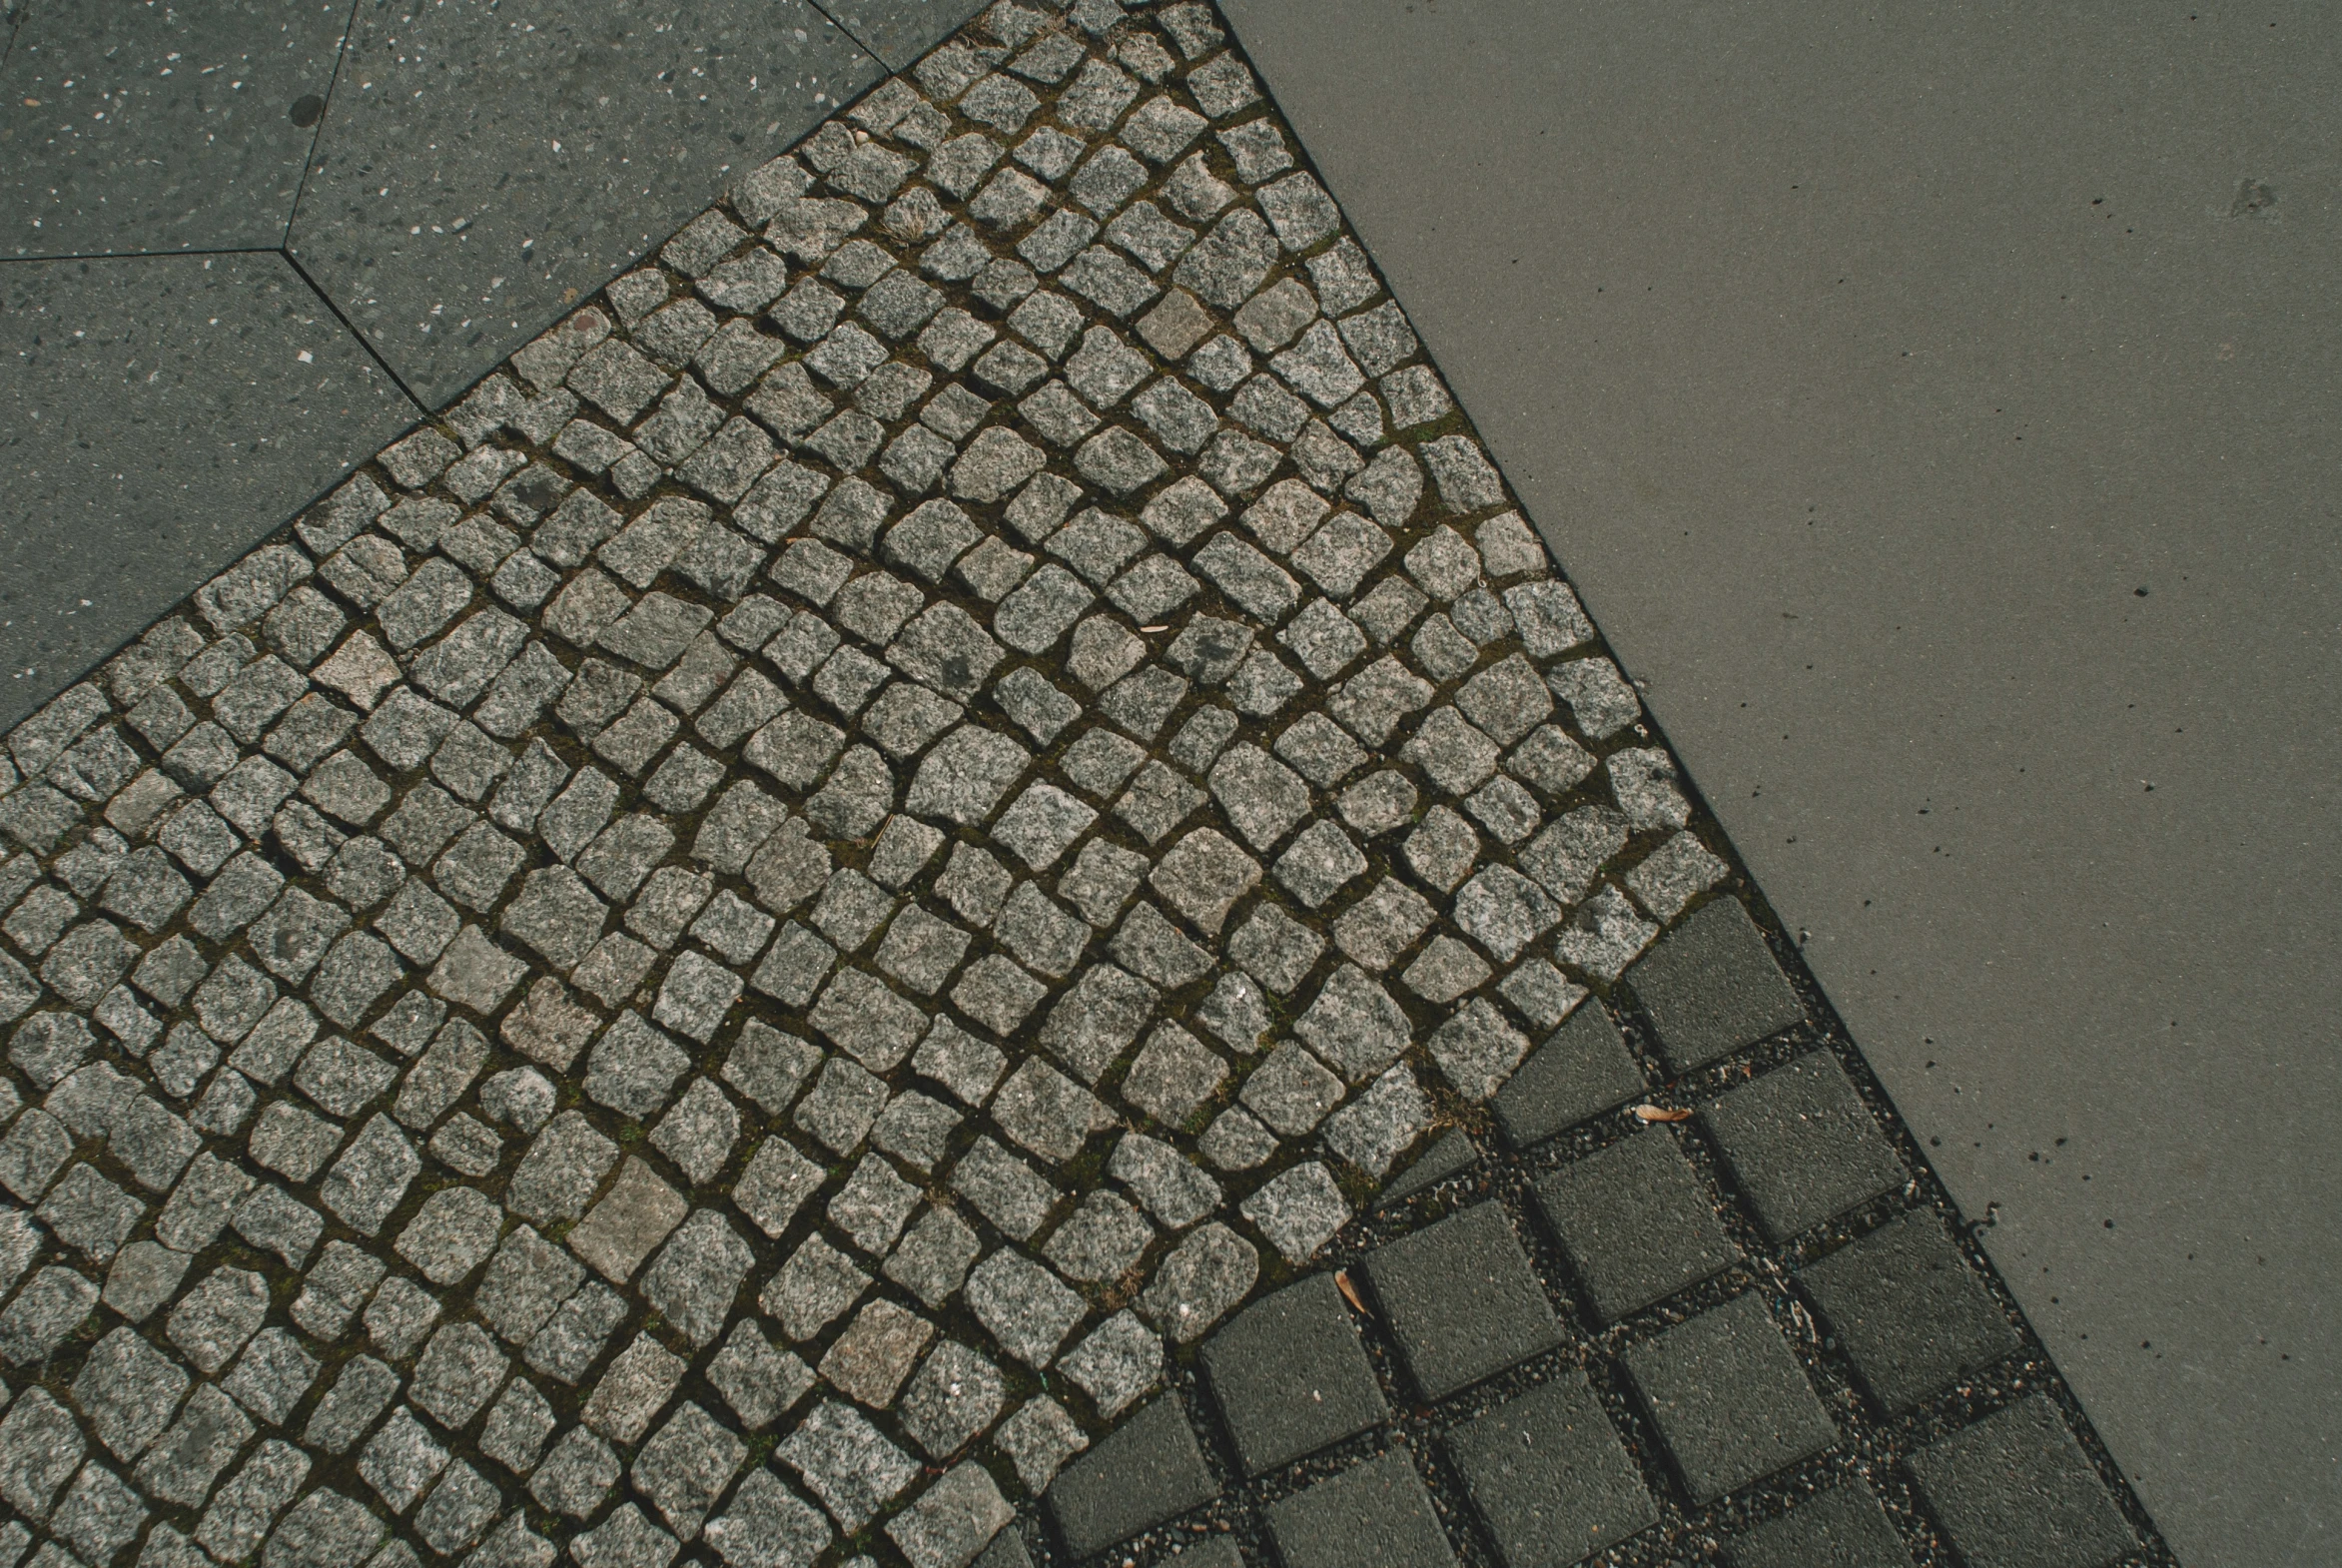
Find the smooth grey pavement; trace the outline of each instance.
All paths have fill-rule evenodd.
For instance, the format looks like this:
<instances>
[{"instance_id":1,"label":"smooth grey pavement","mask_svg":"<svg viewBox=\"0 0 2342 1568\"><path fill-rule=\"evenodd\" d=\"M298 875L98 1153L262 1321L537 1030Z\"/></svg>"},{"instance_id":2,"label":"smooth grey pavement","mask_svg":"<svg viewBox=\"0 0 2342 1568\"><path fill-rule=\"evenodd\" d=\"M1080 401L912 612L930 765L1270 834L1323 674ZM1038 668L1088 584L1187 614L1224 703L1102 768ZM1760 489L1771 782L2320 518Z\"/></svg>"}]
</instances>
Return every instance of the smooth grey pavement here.
<instances>
[{"instance_id":1,"label":"smooth grey pavement","mask_svg":"<svg viewBox=\"0 0 2342 1568\"><path fill-rule=\"evenodd\" d=\"M2332 451L2340 434L2330 278L2336 242L2336 56L2321 12L2298 5L2083 18L1994 8L1903 8L1865 17L1773 4L1641 11L1497 0L1316 6L1233 0L1236 31L1741 851L1960 1203L2183 1561L2261 1567L2331 1558L2342 1434L2335 1365L2342 1068L2333 1052L2337 849Z\"/></svg>"},{"instance_id":2,"label":"smooth grey pavement","mask_svg":"<svg viewBox=\"0 0 2342 1568\"><path fill-rule=\"evenodd\" d=\"M16 258L262 248L281 245L334 76L349 5L346 0L230 0L200 7L45 4L18 6L22 18L0 71L0 213L6 236L0 255Z\"/></svg>"},{"instance_id":3,"label":"smooth grey pavement","mask_svg":"<svg viewBox=\"0 0 2342 1568\"><path fill-rule=\"evenodd\" d=\"M827 0L822 9L891 71L907 71L983 6L968 0Z\"/></svg>"}]
</instances>

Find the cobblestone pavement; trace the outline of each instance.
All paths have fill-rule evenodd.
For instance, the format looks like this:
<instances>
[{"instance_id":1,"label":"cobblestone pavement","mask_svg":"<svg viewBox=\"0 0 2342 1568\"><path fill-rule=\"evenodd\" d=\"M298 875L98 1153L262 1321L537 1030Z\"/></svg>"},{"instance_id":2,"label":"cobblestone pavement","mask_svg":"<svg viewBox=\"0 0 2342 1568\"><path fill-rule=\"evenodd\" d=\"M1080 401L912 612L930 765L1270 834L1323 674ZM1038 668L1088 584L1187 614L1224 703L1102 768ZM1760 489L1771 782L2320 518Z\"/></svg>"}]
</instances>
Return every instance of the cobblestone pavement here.
<instances>
[{"instance_id":1,"label":"cobblestone pavement","mask_svg":"<svg viewBox=\"0 0 2342 1568\"><path fill-rule=\"evenodd\" d=\"M2110 1472L1817 997L1796 990L1637 701L1208 8L1030 10L1010 0L738 187L659 252L10 736L0 772L0 1011L8 1022L0 1211L0 1562L97 1563L608 1565L1194 1560L1364 1564L1693 1560L1774 1563L2099 1564L2161 1550Z\"/></svg>"}]
</instances>

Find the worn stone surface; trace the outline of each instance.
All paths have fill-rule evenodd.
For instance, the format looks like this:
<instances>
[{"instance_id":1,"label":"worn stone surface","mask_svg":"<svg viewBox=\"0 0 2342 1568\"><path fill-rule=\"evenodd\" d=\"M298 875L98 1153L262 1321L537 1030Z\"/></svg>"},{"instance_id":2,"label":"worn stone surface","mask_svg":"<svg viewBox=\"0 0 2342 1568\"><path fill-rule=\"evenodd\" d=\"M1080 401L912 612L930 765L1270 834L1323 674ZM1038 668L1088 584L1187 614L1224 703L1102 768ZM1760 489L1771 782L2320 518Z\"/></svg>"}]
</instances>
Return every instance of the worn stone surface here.
<instances>
[{"instance_id":1,"label":"worn stone surface","mask_svg":"<svg viewBox=\"0 0 2342 1568\"><path fill-rule=\"evenodd\" d=\"M1834 1443L1838 1433L1759 1295L1750 1294L1701 1315L1632 1350L1624 1358L1644 1402L1680 1465L1694 1497L1705 1503Z\"/></svg>"},{"instance_id":2,"label":"worn stone surface","mask_svg":"<svg viewBox=\"0 0 2342 1568\"><path fill-rule=\"evenodd\" d=\"M1341 1563L1369 1560L1396 1568L1448 1568L1457 1561L1434 1512L1422 1480L1402 1449L1386 1454L1312 1485L1268 1509L1268 1525L1281 1561L1293 1568L1332 1568Z\"/></svg>"},{"instance_id":3,"label":"worn stone surface","mask_svg":"<svg viewBox=\"0 0 2342 1568\"><path fill-rule=\"evenodd\" d=\"M1909 1463L1922 1493L1966 1561L1999 1564L2105 1564L2131 1552L2136 1536L2055 1408L2037 1392L2017 1401L1971 1427L1940 1439L1914 1455Z\"/></svg>"},{"instance_id":4,"label":"worn stone surface","mask_svg":"<svg viewBox=\"0 0 2342 1568\"><path fill-rule=\"evenodd\" d=\"M1655 1128L1560 1169L1536 1184L1533 1197L1546 1224L1560 1239L1600 1318L1613 1322L1734 1264L1741 1255L1717 1216L1704 1185L1666 1133Z\"/></svg>"}]
</instances>

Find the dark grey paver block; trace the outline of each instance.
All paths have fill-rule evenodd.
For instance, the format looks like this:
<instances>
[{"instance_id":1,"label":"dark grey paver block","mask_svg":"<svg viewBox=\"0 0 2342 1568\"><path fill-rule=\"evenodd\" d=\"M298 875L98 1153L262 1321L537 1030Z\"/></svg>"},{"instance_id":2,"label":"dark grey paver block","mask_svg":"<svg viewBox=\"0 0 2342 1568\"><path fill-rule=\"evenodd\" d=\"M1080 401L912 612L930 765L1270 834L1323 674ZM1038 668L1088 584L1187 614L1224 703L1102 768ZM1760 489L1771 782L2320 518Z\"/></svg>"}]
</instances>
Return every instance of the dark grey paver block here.
<instances>
[{"instance_id":1,"label":"dark grey paver block","mask_svg":"<svg viewBox=\"0 0 2342 1568\"><path fill-rule=\"evenodd\" d=\"M1837 1061L1825 1052L1809 1055L1726 1094L1702 1109L1701 1121L1715 1139L1768 1235L1780 1241L1904 1181L1906 1171Z\"/></svg>"},{"instance_id":2,"label":"dark grey paver block","mask_svg":"<svg viewBox=\"0 0 2342 1568\"><path fill-rule=\"evenodd\" d=\"M1908 1464L1926 1499L1970 1568L2098 1568L2132 1549L2132 1533L2053 1405L2037 1393L1913 1455Z\"/></svg>"},{"instance_id":3,"label":"dark grey paver block","mask_svg":"<svg viewBox=\"0 0 2342 1568\"><path fill-rule=\"evenodd\" d=\"M1047 1493L1051 1514L1069 1550L1080 1558L1209 1502L1217 1493L1177 1394L1167 1394L1126 1420L1114 1433L1060 1474Z\"/></svg>"},{"instance_id":4,"label":"dark grey paver block","mask_svg":"<svg viewBox=\"0 0 2342 1568\"><path fill-rule=\"evenodd\" d=\"M1661 1051L1671 1072L1687 1072L1802 1021L1805 1013L1746 910L1734 899L1719 899L1694 914L1634 966L1629 983L1657 1027Z\"/></svg>"},{"instance_id":5,"label":"dark grey paver block","mask_svg":"<svg viewBox=\"0 0 2342 1568\"><path fill-rule=\"evenodd\" d=\"M1214 1396L1247 1472L1258 1475L1387 1420L1389 1412L1346 1308L1329 1274L1319 1273L1259 1301L1214 1334L1201 1352Z\"/></svg>"},{"instance_id":6,"label":"dark grey paver block","mask_svg":"<svg viewBox=\"0 0 2342 1568\"><path fill-rule=\"evenodd\" d=\"M21 433L0 464L0 570L15 594L0 639L0 666L33 672L0 692L0 729L8 728L182 599L196 581L225 568L344 473L344 460L397 434L418 412L281 257L248 255L12 265L0 280L0 350L16 370L0 387L0 422Z\"/></svg>"},{"instance_id":7,"label":"dark grey paver block","mask_svg":"<svg viewBox=\"0 0 2342 1568\"><path fill-rule=\"evenodd\" d=\"M1619 1144L1568 1165L1539 1180L1533 1188L1542 1216L1562 1242L1604 1322L1619 1319L1731 1266L1742 1255L1720 1222L1707 1189L1670 1136L1655 1129L1634 1134Z\"/></svg>"},{"instance_id":8,"label":"dark grey paver block","mask_svg":"<svg viewBox=\"0 0 2342 1568\"><path fill-rule=\"evenodd\" d=\"M1363 1265L1416 1383L1426 1397L1435 1400L1557 1345L1562 1338L1543 1290L1500 1205L1482 1202L1370 1253Z\"/></svg>"},{"instance_id":9,"label":"dark grey paver block","mask_svg":"<svg viewBox=\"0 0 2342 1568\"><path fill-rule=\"evenodd\" d=\"M1790 1513L1760 1526L1733 1540L1726 1549L1732 1568L1910 1568L1911 1556L1879 1503L1862 1481L1856 1479L1801 1501Z\"/></svg>"},{"instance_id":10,"label":"dark grey paver block","mask_svg":"<svg viewBox=\"0 0 2342 1568\"><path fill-rule=\"evenodd\" d=\"M1401 1449L1352 1468L1271 1506L1267 1511L1268 1528L1283 1568L1350 1568L1367 1562L1382 1568L1442 1568L1457 1561L1434 1514L1428 1492Z\"/></svg>"},{"instance_id":11,"label":"dark grey paver block","mask_svg":"<svg viewBox=\"0 0 2342 1568\"><path fill-rule=\"evenodd\" d=\"M1757 1294L1752 1292L1692 1319L1628 1351L1623 1358L1696 1503L1704 1504L1820 1451L1837 1440L1837 1431Z\"/></svg>"},{"instance_id":12,"label":"dark grey paver block","mask_svg":"<svg viewBox=\"0 0 2342 1568\"><path fill-rule=\"evenodd\" d=\"M1615 1022L1598 1002L1588 1001L1519 1067L1493 1101L1493 1110L1509 1144L1523 1149L1624 1103L1645 1089L1642 1073Z\"/></svg>"},{"instance_id":13,"label":"dark grey paver block","mask_svg":"<svg viewBox=\"0 0 2342 1568\"><path fill-rule=\"evenodd\" d=\"M1583 1372L1572 1367L1553 1380L1449 1431L1445 1443L1506 1568L1560 1568L1628 1538L1656 1520L1658 1511Z\"/></svg>"},{"instance_id":14,"label":"dark grey paver block","mask_svg":"<svg viewBox=\"0 0 2342 1568\"><path fill-rule=\"evenodd\" d=\"M640 253L645 236L670 235L718 193L722 166L751 167L781 150L880 74L878 63L804 0L662 5L603 26L544 2L518 13L452 8L359 15L342 66L342 82L373 81L371 92L338 91L319 134L317 166L291 230L292 250L406 383L435 407L553 322L567 291L591 292ZM672 177L647 181L621 160L652 145L685 152ZM501 177L524 144L541 175L517 184ZM693 92L670 92L662 72L691 81ZM513 266L527 240L531 261Z\"/></svg>"},{"instance_id":15,"label":"dark grey paver block","mask_svg":"<svg viewBox=\"0 0 2342 1568\"><path fill-rule=\"evenodd\" d=\"M1955 1377L1981 1368L2017 1349L2020 1342L2003 1313L1930 1210L1905 1214L1799 1272L1800 1281L1822 1309L1828 1327L1854 1361L1865 1384L1882 1403L1898 1413L1936 1393Z\"/></svg>"}]
</instances>

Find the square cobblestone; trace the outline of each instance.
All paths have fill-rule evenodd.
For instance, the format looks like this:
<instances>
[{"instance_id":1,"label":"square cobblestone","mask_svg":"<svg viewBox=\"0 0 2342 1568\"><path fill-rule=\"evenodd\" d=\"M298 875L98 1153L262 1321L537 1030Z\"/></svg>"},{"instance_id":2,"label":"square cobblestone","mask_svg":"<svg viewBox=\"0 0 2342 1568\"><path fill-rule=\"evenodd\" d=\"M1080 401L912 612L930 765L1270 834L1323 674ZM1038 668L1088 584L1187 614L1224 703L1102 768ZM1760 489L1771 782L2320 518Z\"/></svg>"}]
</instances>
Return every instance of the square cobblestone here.
<instances>
[{"instance_id":1,"label":"square cobblestone","mask_svg":"<svg viewBox=\"0 0 2342 1568\"><path fill-rule=\"evenodd\" d=\"M1061 1357L1059 1368L1087 1394L1100 1415L1110 1421L1163 1381L1166 1361L1163 1338L1127 1308L1107 1320Z\"/></svg>"},{"instance_id":2,"label":"square cobblestone","mask_svg":"<svg viewBox=\"0 0 2342 1568\"><path fill-rule=\"evenodd\" d=\"M1435 1031L1427 1044L1430 1054L1452 1086L1474 1103L1490 1098L1510 1077L1529 1051L1529 1042L1484 998L1474 998Z\"/></svg>"},{"instance_id":3,"label":"square cobblestone","mask_svg":"<svg viewBox=\"0 0 2342 1568\"><path fill-rule=\"evenodd\" d=\"M1176 1393L1160 1396L1118 1427L1115 1434L1066 1469L1048 1493L1051 1515L1068 1548L1079 1557L1089 1555L1210 1501L1218 1493Z\"/></svg>"},{"instance_id":4,"label":"square cobblestone","mask_svg":"<svg viewBox=\"0 0 2342 1568\"><path fill-rule=\"evenodd\" d=\"M2019 1344L2002 1311L1930 1212L1916 1211L1901 1216L1800 1271L1798 1277L1872 1393L1890 1411L1901 1413L1936 1393L1956 1378L1979 1370L2015 1351Z\"/></svg>"},{"instance_id":5,"label":"square cobblestone","mask_svg":"<svg viewBox=\"0 0 2342 1568\"><path fill-rule=\"evenodd\" d=\"M1523 1149L1614 1108L1644 1091L1643 1076L1614 1020L1598 1002L1581 1002L1567 1022L1530 1055L1496 1095L1491 1105L1507 1141Z\"/></svg>"},{"instance_id":6,"label":"square cobblestone","mask_svg":"<svg viewBox=\"0 0 2342 1568\"><path fill-rule=\"evenodd\" d=\"M251 1423L227 1396L212 1386L199 1387L171 1425L141 1459L134 1474L140 1488L152 1498L193 1508L201 1505L209 1495L213 1483L255 1431ZM12 1422L39 1408L28 1395L9 1413Z\"/></svg>"},{"instance_id":7,"label":"square cobblestone","mask_svg":"<svg viewBox=\"0 0 2342 1568\"><path fill-rule=\"evenodd\" d=\"M747 1456L746 1446L698 1405L687 1401L643 1444L629 1475L635 1489L655 1505L661 1517L678 1538L687 1541L697 1536L707 1513Z\"/></svg>"},{"instance_id":8,"label":"square cobblestone","mask_svg":"<svg viewBox=\"0 0 2342 1568\"><path fill-rule=\"evenodd\" d=\"M815 1376L802 1360L787 1351L775 1349L755 1322L743 1319L736 1325L708 1366L709 1381L719 1390L744 1425L752 1428L769 1426L811 1388Z\"/></svg>"},{"instance_id":9,"label":"square cobblestone","mask_svg":"<svg viewBox=\"0 0 2342 1568\"><path fill-rule=\"evenodd\" d=\"M954 1188L965 1196L987 1220L1012 1238L1022 1241L1034 1236L1061 1194L1027 1166L990 1139L980 1139L953 1169L951 1177Z\"/></svg>"},{"instance_id":10,"label":"square cobblestone","mask_svg":"<svg viewBox=\"0 0 2342 1568\"><path fill-rule=\"evenodd\" d=\"M1433 1118L1432 1106L1412 1073L1402 1065L1389 1069L1359 1096L1329 1118L1326 1128L1326 1145L1377 1181L1388 1175L1394 1163L1430 1128Z\"/></svg>"},{"instance_id":11,"label":"square cobblestone","mask_svg":"<svg viewBox=\"0 0 2342 1568\"><path fill-rule=\"evenodd\" d=\"M1247 1473L1258 1476L1390 1419L1387 1407L1348 1312L1329 1274L1314 1274L1249 1306L1207 1339L1201 1355L1213 1395Z\"/></svg>"},{"instance_id":12,"label":"square cobblestone","mask_svg":"<svg viewBox=\"0 0 2342 1568\"><path fill-rule=\"evenodd\" d=\"M1577 1562L1631 1537L1658 1520L1658 1511L1583 1372L1571 1367L1552 1380L1451 1429L1442 1439L1506 1568Z\"/></svg>"},{"instance_id":13,"label":"square cobblestone","mask_svg":"<svg viewBox=\"0 0 2342 1568\"><path fill-rule=\"evenodd\" d=\"M1916 1452L1908 1462L1921 1491L1965 1561L1994 1568L2098 1568L2132 1551L2134 1536L2052 1404L2037 1392L1967 1428Z\"/></svg>"},{"instance_id":14,"label":"square cobblestone","mask_svg":"<svg viewBox=\"0 0 2342 1568\"><path fill-rule=\"evenodd\" d=\"M581 1518L591 1515L620 1475L619 1461L602 1439L581 1427L572 1427L554 1446L530 1482L530 1493L540 1505L552 1512Z\"/></svg>"},{"instance_id":15,"label":"square cobblestone","mask_svg":"<svg viewBox=\"0 0 2342 1568\"><path fill-rule=\"evenodd\" d=\"M776 1450L846 1530L857 1530L912 1482L918 1466L850 1407L832 1400L816 1407Z\"/></svg>"},{"instance_id":16,"label":"square cobblestone","mask_svg":"<svg viewBox=\"0 0 2342 1568\"><path fill-rule=\"evenodd\" d=\"M1833 1445L1840 1436L1758 1295L1746 1294L1693 1318L1629 1350L1623 1358L1647 1409L1680 1470L1695 1502L1704 1505Z\"/></svg>"},{"instance_id":17,"label":"square cobblestone","mask_svg":"<svg viewBox=\"0 0 2342 1568\"><path fill-rule=\"evenodd\" d=\"M1664 1130L1642 1131L1596 1154L1567 1164L1537 1182L1533 1189L1540 1214L1561 1241L1603 1322L1617 1320L1733 1265L1742 1255L1724 1229L1703 1182Z\"/></svg>"},{"instance_id":18,"label":"square cobblestone","mask_svg":"<svg viewBox=\"0 0 2342 1568\"><path fill-rule=\"evenodd\" d=\"M1637 964L1630 985L1657 1027L1661 1051L1672 1072L1689 1071L1804 1020L1805 1011L1772 958L1757 927L1737 901L1724 898L1702 908Z\"/></svg>"},{"instance_id":19,"label":"square cobblestone","mask_svg":"<svg viewBox=\"0 0 2342 1568\"><path fill-rule=\"evenodd\" d=\"M1134 1132L1118 1139L1109 1168L1115 1178L1126 1183L1161 1223L1176 1228L1185 1226L1215 1209L1221 1197L1220 1185L1169 1145Z\"/></svg>"},{"instance_id":20,"label":"square cobblestone","mask_svg":"<svg viewBox=\"0 0 2342 1568\"><path fill-rule=\"evenodd\" d=\"M1450 1568L1456 1560L1421 1479L1401 1448L1319 1481L1267 1509L1268 1530L1286 1568L1333 1568L1337 1565L1369 1561L1395 1568Z\"/></svg>"},{"instance_id":21,"label":"square cobblestone","mask_svg":"<svg viewBox=\"0 0 2342 1568\"><path fill-rule=\"evenodd\" d=\"M375 1348L391 1360L402 1361L411 1356L441 1312L440 1304L424 1288L401 1276L393 1276L381 1287L366 1308L363 1319Z\"/></svg>"},{"instance_id":22,"label":"square cobblestone","mask_svg":"<svg viewBox=\"0 0 2342 1568\"><path fill-rule=\"evenodd\" d=\"M1437 1399L1554 1347L1562 1341L1549 1301L1500 1206L1483 1202L1369 1253L1363 1267L1400 1346L1413 1381L1428 1399Z\"/></svg>"},{"instance_id":23,"label":"square cobblestone","mask_svg":"<svg viewBox=\"0 0 2342 1568\"><path fill-rule=\"evenodd\" d=\"M1791 1512L1734 1538L1726 1548L1734 1568L1909 1568L1912 1556L1870 1489L1859 1480L1842 1483L1803 1501Z\"/></svg>"},{"instance_id":24,"label":"square cobblestone","mask_svg":"<svg viewBox=\"0 0 2342 1568\"><path fill-rule=\"evenodd\" d=\"M1308 1162L1285 1171L1261 1185L1239 1205L1239 1212L1291 1263L1300 1264L1317 1254L1350 1215L1349 1208L1329 1171L1321 1162Z\"/></svg>"},{"instance_id":25,"label":"square cobblestone","mask_svg":"<svg viewBox=\"0 0 2342 1568\"><path fill-rule=\"evenodd\" d=\"M568 1244L582 1259L616 1283L624 1282L685 1215L689 1205L642 1161L631 1158L624 1163L616 1180L568 1235Z\"/></svg>"},{"instance_id":26,"label":"square cobblestone","mask_svg":"<svg viewBox=\"0 0 2342 1568\"><path fill-rule=\"evenodd\" d=\"M329 1454L340 1455L354 1447L393 1398L400 1384L397 1374L378 1359L361 1354L346 1362L314 1409L302 1439Z\"/></svg>"},{"instance_id":27,"label":"square cobblestone","mask_svg":"<svg viewBox=\"0 0 2342 1568\"><path fill-rule=\"evenodd\" d=\"M1903 1182L1907 1173L1842 1069L1824 1052L1803 1057L1704 1106L1701 1116L1769 1236L1782 1240Z\"/></svg>"}]
</instances>

